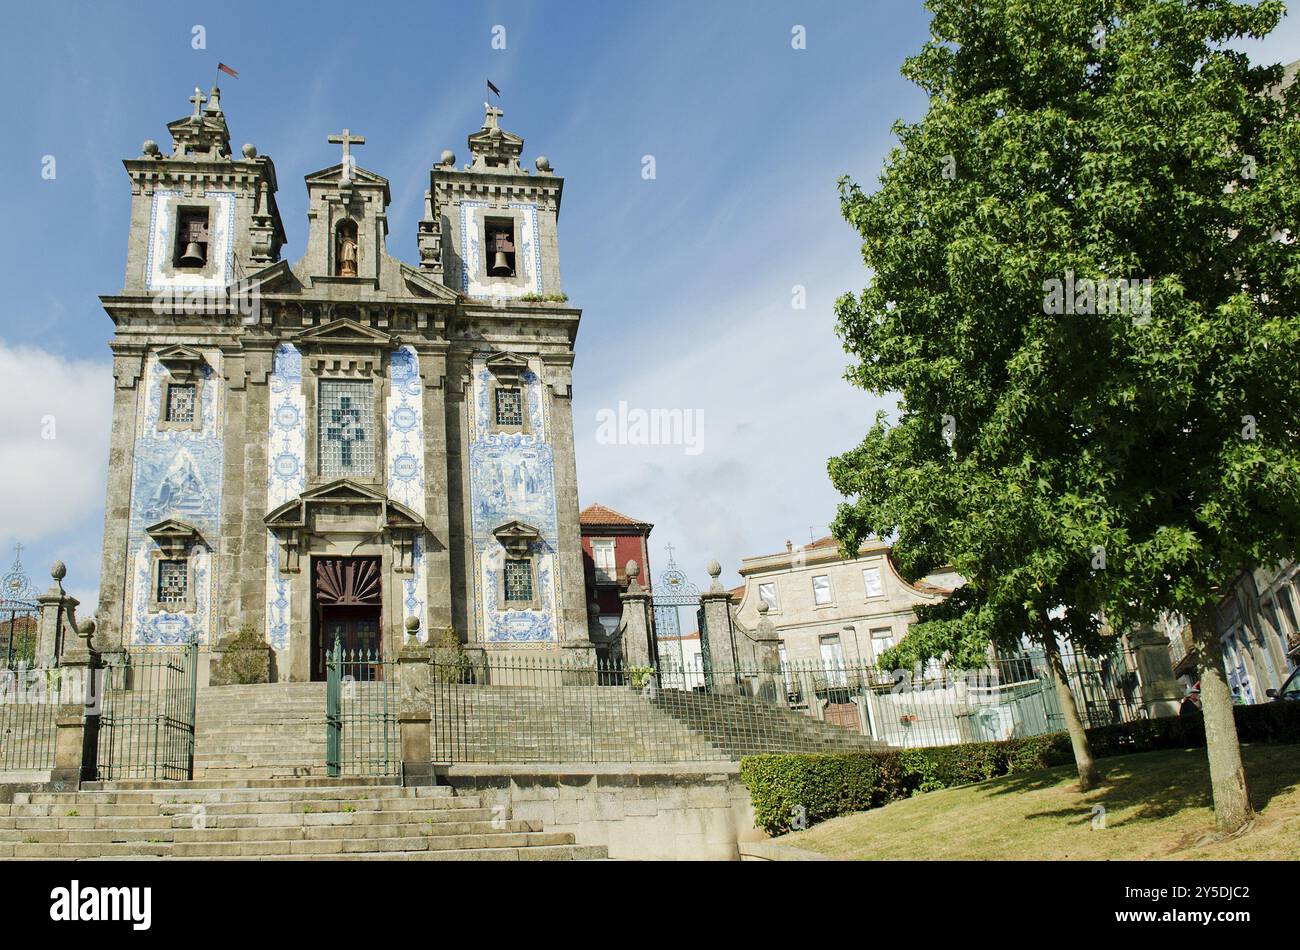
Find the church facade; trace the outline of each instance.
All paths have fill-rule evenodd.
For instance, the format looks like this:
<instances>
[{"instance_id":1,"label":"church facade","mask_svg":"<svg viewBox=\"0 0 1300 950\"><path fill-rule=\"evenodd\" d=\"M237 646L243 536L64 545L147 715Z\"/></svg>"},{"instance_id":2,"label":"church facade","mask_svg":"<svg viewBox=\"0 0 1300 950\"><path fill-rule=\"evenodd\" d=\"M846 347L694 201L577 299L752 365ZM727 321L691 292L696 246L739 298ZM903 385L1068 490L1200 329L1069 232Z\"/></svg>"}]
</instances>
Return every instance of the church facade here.
<instances>
[{"instance_id":1,"label":"church facade","mask_svg":"<svg viewBox=\"0 0 1300 950\"><path fill-rule=\"evenodd\" d=\"M417 237L419 262L407 264L386 253L389 182L355 161L364 139L346 130L328 140L342 147L342 161L305 176L309 204L305 251L295 264L281 258L288 238L276 204L276 165L250 144L234 154L218 88L192 96L193 112L169 124L171 150L147 140L139 157L124 161L133 194L124 290L100 299L113 322L114 403L98 623L102 648L129 651L172 649L194 641L208 653L245 626L265 634L278 680L320 679L330 644L393 654L411 617L418 618L420 639L452 630L469 648L590 657L578 512L571 404L572 365L580 312L566 305L560 282L557 229L563 182L539 156L533 172L520 166L524 140L500 127L501 111L487 106L483 127L468 137L469 161L459 168L448 150L432 168Z\"/></svg>"}]
</instances>

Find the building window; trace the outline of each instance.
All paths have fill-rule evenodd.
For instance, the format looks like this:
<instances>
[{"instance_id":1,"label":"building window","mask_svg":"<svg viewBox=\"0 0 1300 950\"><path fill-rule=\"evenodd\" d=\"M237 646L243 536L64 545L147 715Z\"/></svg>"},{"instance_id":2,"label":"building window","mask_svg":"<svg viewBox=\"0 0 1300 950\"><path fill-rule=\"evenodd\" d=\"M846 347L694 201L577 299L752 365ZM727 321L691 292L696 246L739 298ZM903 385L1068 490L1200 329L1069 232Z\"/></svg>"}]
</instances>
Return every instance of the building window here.
<instances>
[{"instance_id":1,"label":"building window","mask_svg":"<svg viewBox=\"0 0 1300 950\"><path fill-rule=\"evenodd\" d=\"M878 628L870 630L873 660L878 657L894 645L894 640L892 628Z\"/></svg>"},{"instance_id":2,"label":"building window","mask_svg":"<svg viewBox=\"0 0 1300 950\"><path fill-rule=\"evenodd\" d=\"M173 265L182 268L201 268L206 265L209 242L209 223L208 210L204 208L182 208L178 211L177 224L177 234L174 253Z\"/></svg>"},{"instance_id":3,"label":"building window","mask_svg":"<svg viewBox=\"0 0 1300 950\"><path fill-rule=\"evenodd\" d=\"M777 601L776 586L774 582L767 582L758 584L758 589L760 600L767 605L770 610L777 609Z\"/></svg>"},{"instance_id":4,"label":"building window","mask_svg":"<svg viewBox=\"0 0 1300 950\"><path fill-rule=\"evenodd\" d=\"M373 476L375 468L373 409L373 387L369 381L322 380L319 385L318 434L319 474L323 476Z\"/></svg>"},{"instance_id":5,"label":"building window","mask_svg":"<svg viewBox=\"0 0 1300 950\"><path fill-rule=\"evenodd\" d=\"M812 585L815 605L819 606L832 604L832 596L830 580L828 575L817 575L812 578Z\"/></svg>"},{"instance_id":6,"label":"building window","mask_svg":"<svg viewBox=\"0 0 1300 950\"><path fill-rule=\"evenodd\" d=\"M523 426L523 407L522 390L517 387L498 387L495 391L495 402L496 424L500 426Z\"/></svg>"},{"instance_id":7,"label":"building window","mask_svg":"<svg viewBox=\"0 0 1300 950\"><path fill-rule=\"evenodd\" d=\"M487 275L497 277L514 277L516 273L516 261L513 220L506 218L488 218L485 222L487 253Z\"/></svg>"},{"instance_id":8,"label":"building window","mask_svg":"<svg viewBox=\"0 0 1300 950\"><path fill-rule=\"evenodd\" d=\"M531 566L530 560L526 558L506 559L504 570L504 595L507 603L531 603L533 599L533 590Z\"/></svg>"},{"instance_id":9,"label":"building window","mask_svg":"<svg viewBox=\"0 0 1300 950\"><path fill-rule=\"evenodd\" d=\"M188 600L188 565L185 559L162 559L158 561L157 584L157 603L164 607L184 607Z\"/></svg>"},{"instance_id":10,"label":"building window","mask_svg":"<svg viewBox=\"0 0 1300 950\"><path fill-rule=\"evenodd\" d=\"M865 591L868 598L883 596L883 591L881 579L881 573L879 568L865 568L863 572Z\"/></svg>"},{"instance_id":11,"label":"building window","mask_svg":"<svg viewBox=\"0 0 1300 950\"><path fill-rule=\"evenodd\" d=\"M827 686L842 687L846 684L844 657L839 634L833 634L819 637L819 644L820 653L826 677Z\"/></svg>"},{"instance_id":12,"label":"building window","mask_svg":"<svg viewBox=\"0 0 1300 950\"><path fill-rule=\"evenodd\" d=\"M192 383L171 383L167 388L166 398L165 421L172 423L190 424L194 421L196 397L196 385Z\"/></svg>"},{"instance_id":13,"label":"building window","mask_svg":"<svg viewBox=\"0 0 1300 950\"><path fill-rule=\"evenodd\" d=\"M612 583L617 582L617 574L615 558L615 542L611 540L592 540L592 551L597 582Z\"/></svg>"}]
</instances>

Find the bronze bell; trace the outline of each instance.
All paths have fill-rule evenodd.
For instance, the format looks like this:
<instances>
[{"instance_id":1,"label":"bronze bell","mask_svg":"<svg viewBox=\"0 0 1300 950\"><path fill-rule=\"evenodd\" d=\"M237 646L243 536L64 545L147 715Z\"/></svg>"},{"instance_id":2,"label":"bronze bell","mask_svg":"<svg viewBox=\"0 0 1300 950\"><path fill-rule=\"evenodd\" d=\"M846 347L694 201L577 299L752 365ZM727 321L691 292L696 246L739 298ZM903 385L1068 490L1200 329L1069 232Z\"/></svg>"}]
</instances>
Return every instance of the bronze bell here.
<instances>
[{"instance_id":1,"label":"bronze bell","mask_svg":"<svg viewBox=\"0 0 1300 950\"><path fill-rule=\"evenodd\" d=\"M206 263L199 243L195 241L191 241L187 243L185 251L179 262L181 266L192 267L201 267Z\"/></svg>"},{"instance_id":2,"label":"bronze bell","mask_svg":"<svg viewBox=\"0 0 1300 950\"><path fill-rule=\"evenodd\" d=\"M512 276L513 270L506 253L513 253L514 247L509 231L496 231L491 234L490 245L494 251L493 261L487 272L492 276Z\"/></svg>"}]
</instances>

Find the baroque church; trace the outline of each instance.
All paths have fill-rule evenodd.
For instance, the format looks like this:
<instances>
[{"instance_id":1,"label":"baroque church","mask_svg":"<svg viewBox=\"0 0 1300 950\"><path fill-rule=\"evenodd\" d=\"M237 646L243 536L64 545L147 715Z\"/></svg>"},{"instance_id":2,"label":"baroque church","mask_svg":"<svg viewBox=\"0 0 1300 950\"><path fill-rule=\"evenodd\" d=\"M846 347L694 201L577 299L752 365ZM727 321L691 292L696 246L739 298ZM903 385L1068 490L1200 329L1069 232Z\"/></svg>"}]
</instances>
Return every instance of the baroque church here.
<instances>
[{"instance_id":1,"label":"baroque church","mask_svg":"<svg viewBox=\"0 0 1300 950\"><path fill-rule=\"evenodd\" d=\"M501 110L486 105L483 126L468 137L469 161L458 168L450 150L431 168L413 266L387 253L389 181L358 164L352 150L366 141L346 129L327 140L342 147L342 160L305 176L309 207L304 252L294 264L281 257L289 238L277 207L278 176L273 161L250 144L234 154L218 87L205 96L196 89L191 113L169 124L170 150L147 140L139 157L124 160L133 193L124 289L101 300L113 323L114 400L98 622L100 647L113 652L167 649L193 642L209 653L244 626L262 632L274 653L275 678L296 681L322 678L329 645L394 654L415 617L421 640L453 630L469 649L590 659L573 445L571 375L580 311L567 306L561 287L556 229L564 182L539 155L533 171L520 166L524 139L500 127Z\"/></svg>"}]
</instances>

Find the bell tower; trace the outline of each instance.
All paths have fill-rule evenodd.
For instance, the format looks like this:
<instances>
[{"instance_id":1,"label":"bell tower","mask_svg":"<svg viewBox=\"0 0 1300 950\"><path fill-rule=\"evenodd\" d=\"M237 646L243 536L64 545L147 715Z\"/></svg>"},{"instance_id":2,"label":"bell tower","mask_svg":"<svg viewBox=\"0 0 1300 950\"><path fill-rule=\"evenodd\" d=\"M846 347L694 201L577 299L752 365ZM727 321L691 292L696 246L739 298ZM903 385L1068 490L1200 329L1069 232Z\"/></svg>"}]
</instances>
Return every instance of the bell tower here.
<instances>
[{"instance_id":1,"label":"bell tower","mask_svg":"<svg viewBox=\"0 0 1300 950\"><path fill-rule=\"evenodd\" d=\"M556 231L564 180L553 174L549 160L540 155L535 161L536 175L520 167L523 138L500 127L501 110L486 103L483 127L467 137L471 161L456 170L454 153L446 150L431 171L425 219L420 226L421 267L439 274L445 285L470 297L484 299L556 299L562 294Z\"/></svg>"},{"instance_id":2,"label":"bell tower","mask_svg":"<svg viewBox=\"0 0 1300 950\"><path fill-rule=\"evenodd\" d=\"M251 145L244 145L239 156L233 155L218 86L206 96L195 88L192 113L167 125L173 144L169 155L153 140L144 142L141 157L123 161L132 183L131 227L124 286L125 294L178 293L225 288L250 273L278 260L286 237L275 200L277 186L274 164Z\"/></svg>"}]
</instances>

